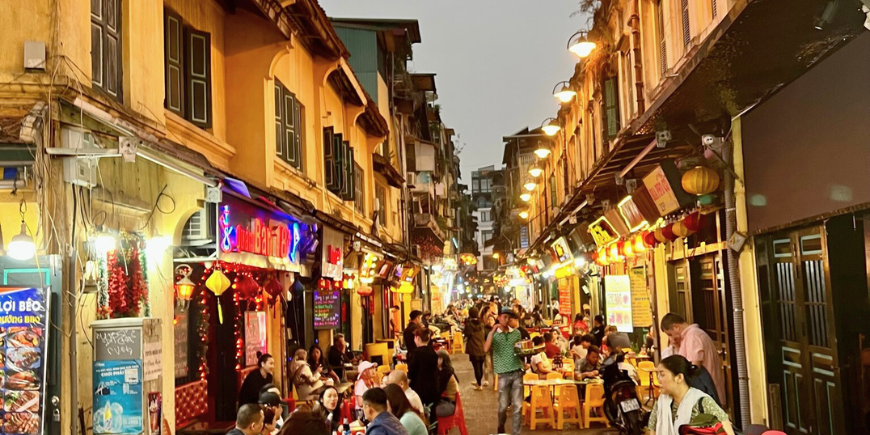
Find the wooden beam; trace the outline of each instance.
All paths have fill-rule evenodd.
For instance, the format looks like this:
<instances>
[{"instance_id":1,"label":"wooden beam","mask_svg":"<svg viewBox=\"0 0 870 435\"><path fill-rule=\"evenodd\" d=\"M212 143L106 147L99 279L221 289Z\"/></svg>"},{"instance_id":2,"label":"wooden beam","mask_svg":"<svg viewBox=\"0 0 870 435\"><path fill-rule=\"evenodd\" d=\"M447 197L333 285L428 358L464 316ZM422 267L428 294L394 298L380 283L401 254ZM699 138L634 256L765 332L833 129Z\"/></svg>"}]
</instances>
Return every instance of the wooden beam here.
<instances>
[{"instance_id":1,"label":"wooden beam","mask_svg":"<svg viewBox=\"0 0 870 435\"><path fill-rule=\"evenodd\" d=\"M281 0L280 3L282 7L282 8L286 8L296 3L296 0Z\"/></svg>"}]
</instances>

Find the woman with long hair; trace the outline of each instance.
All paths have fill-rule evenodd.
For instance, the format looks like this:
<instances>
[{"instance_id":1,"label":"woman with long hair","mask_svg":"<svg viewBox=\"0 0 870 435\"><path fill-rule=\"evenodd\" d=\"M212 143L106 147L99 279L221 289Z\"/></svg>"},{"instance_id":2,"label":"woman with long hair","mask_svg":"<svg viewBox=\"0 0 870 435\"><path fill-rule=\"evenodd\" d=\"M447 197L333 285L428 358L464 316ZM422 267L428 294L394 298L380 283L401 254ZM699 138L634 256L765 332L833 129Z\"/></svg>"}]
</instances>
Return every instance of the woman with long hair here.
<instances>
[{"instance_id":1,"label":"woman with long hair","mask_svg":"<svg viewBox=\"0 0 870 435\"><path fill-rule=\"evenodd\" d=\"M484 333L492 329L496 321L496 317L494 312L490 303L484 303L480 311L480 320L484 327ZM488 387L490 383L490 380L494 380L493 362L492 357L492 352L485 352L485 356L483 368L483 380L482 387Z\"/></svg>"},{"instance_id":2,"label":"woman with long hair","mask_svg":"<svg viewBox=\"0 0 870 435\"><path fill-rule=\"evenodd\" d=\"M699 367L690 363L687 359L680 355L673 355L666 358L659 364L658 369L661 386L661 395L654 405L648 423L649 435L678 435L680 426L691 424L701 414L713 415L722 426L726 434L735 435L728 416L710 396L690 386L692 378L698 374Z\"/></svg>"},{"instance_id":3,"label":"woman with long hair","mask_svg":"<svg viewBox=\"0 0 870 435\"><path fill-rule=\"evenodd\" d=\"M321 375L323 369L319 367L313 370L306 361L307 357L307 352L304 348L300 348L295 352L293 360L290 366L290 377L296 389L297 395L301 401L309 400L311 397L319 394L321 389L324 385Z\"/></svg>"},{"instance_id":4,"label":"woman with long hair","mask_svg":"<svg viewBox=\"0 0 870 435\"><path fill-rule=\"evenodd\" d=\"M239 394L239 401L238 406L240 407L246 404L258 404L260 389L265 385L273 382L273 373L275 364L274 359L271 355L257 352L257 361L258 369L249 373L243 382Z\"/></svg>"},{"instance_id":5,"label":"woman with long hair","mask_svg":"<svg viewBox=\"0 0 870 435\"><path fill-rule=\"evenodd\" d=\"M330 428L330 433L334 433L342 422L341 419L341 414L343 401L337 390L334 386L327 386L320 392L318 403L319 403L323 419Z\"/></svg>"},{"instance_id":6,"label":"woman with long hair","mask_svg":"<svg viewBox=\"0 0 870 435\"><path fill-rule=\"evenodd\" d=\"M358 416L362 415L363 405L363 401L362 396L367 390L378 386L377 381L376 364L369 361L362 361L358 367L359 374L354 387L354 392L356 407L356 412Z\"/></svg>"},{"instance_id":7,"label":"woman with long hair","mask_svg":"<svg viewBox=\"0 0 870 435\"><path fill-rule=\"evenodd\" d=\"M383 388L387 397L387 408L389 412L399 419L402 425L408 433L408 435L428 435L428 423L425 417L412 407L405 393L402 388L395 384L390 384Z\"/></svg>"},{"instance_id":8,"label":"woman with long hair","mask_svg":"<svg viewBox=\"0 0 870 435\"><path fill-rule=\"evenodd\" d=\"M469 311L469 318L465 321L464 333L467 341L466 346L466 352L473 367L476 382L473 383L478 391L482 391L482 380L484 373L483 366L486 359L486 353L484 350L484 345L486 334L483 324L478 317L479 313L477 308L472 307Z\"/></svg>"},{"instance_id":9,"label":"woman with long hair","mask_svg":"<svg viewBox=\"0 0 870 435\"><path fill-rule=\"evenodd\" d=\"M458 390L458 378L452 365L449 353L443 349L437 352L438 358L438 378L440 382L439 387L441 394L441 398L436 407L435 412L437 417L446 417L452 415L455 411L456 397Z\"/></svg>"},{"instance_id":10,"label":"woman with long hair","mask_svg":"<svg viewBox=\"0 0 870 435\"><path fill-rule=\"evenodd\" d=\"M308 359L307 361L312 370L321 369L321 377L327 377L333 380L333 383L340 383L340 380L336 373L332 370L325 356L320 348L316 344L311 346L308 352Z\"/></svg>"}]
</instances>

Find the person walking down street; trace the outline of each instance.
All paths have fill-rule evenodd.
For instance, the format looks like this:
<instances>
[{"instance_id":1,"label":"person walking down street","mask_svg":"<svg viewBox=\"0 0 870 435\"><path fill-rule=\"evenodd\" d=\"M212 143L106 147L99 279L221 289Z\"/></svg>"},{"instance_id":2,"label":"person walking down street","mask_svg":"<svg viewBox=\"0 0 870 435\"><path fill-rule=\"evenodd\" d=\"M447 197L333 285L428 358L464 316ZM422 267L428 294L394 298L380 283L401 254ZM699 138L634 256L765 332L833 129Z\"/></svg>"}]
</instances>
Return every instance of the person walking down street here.
<instances>
[{"instance_id":1,"label":"person walking down street","mask_svg":"<svg viewBox=\"0 0 870 435\"><path fill-rule=\"evenodd\" d=\"M237 417L235 427L229 431L226 435L259 435L264 427L264 414L259 405L255 403L253 404L245 404L240 407L237 413Z\"/></svg>"},{"instance_id":2,"label":"person walking down street","mask_svg":"<svg viewBox=\"0 0 870 435\"><path fill-rule=\"evenodd\" d=\"M478 317L480 312L475 308L469 309L469 318L465 321L464 333L467 341L466 346L466 352L469 356L469 359L474 369L475 381L473 384L478 392L482 390L483 368L486 357L486 352L484 352L485 333L483 324Z\"/></svg>"},{"instance_id":3,"label":"person walking down street","mask_svg":"<svg viewBox=\"0 0 870 435\"><path fill-rule=\"evenodd\" d=\"M382 388L370 388L363 396L363 410L366 420L371 421L366 430L366 435L409 435L399 419L387 410L387 394Z\"/></svg>"},{"instance_id":4,"label":"person walking down street","mask_svg":"<svg viewBox=\"0 0 870 435\"><path fill-rule=\"evenodd\" d=\"M493 305L488 302L484 302L480 311L480 320L484 327L484 331L489 331L496 323L496 314L493 310ZM494 380L493 371L492 351L485 351L485 359L483 369L483 380L482 387L488 387L490 384L490 380Z\"/></svg>"},{"instance_id":5,"label":"person walking down street","mask_svg":"<svg viewBox=\"0 0 870 435\"><path fill-rule=\"evenodd\" d=\"M422 311L416 310L412 310L409 316L409 322L403 333L403 341L409 355L416 348L415 337L416 331L422 328Z\"/></svg>"},{"instance_id":6,"label":"person walking down street","mask_svg":"<svg viewBox=\"0 0 870 435\"><path fill-rule=\"evenodd\" d=\"M505 425L507 418L507 409L509 405L512 407L513 417L512 435L520 435L522 423L523 384L522 379L524 372L524 364L514 351L514 345L522 339L519 330L510 327L510 321L517 315L509 309L500 312L497 324L493 326L484 346L485 351L492 349L494 371L498 376L499 405L498 410L498 433L505 433Z\"/></svg>"},{"instance_id":7,"label":"person walking down street","mask_svg":"<svg viewBox=\"0 0 870 435\"><path fill-rule=\"evenodd\" d=\"M265 385L273 382L274 358L269 354L264 354L257 352L257 361L258 369L249 373L243 382L239 394L239 407L248 404L258 404L260 389Z\"/></svg>"},{"instance_id":8,"label":"person walking down street","mask_svg":"<svg viewBox=\"0 0 870 435\"><path fill-rule=\"evenodd\" d=\"M388 409L398 419L409 435L428 435L428 427L427 420L420 412L413 408L399 385L391 384L385 387L384 390L387 396Z\"/></svg>"},{"instance_id":9,"label":"person walking down street","mask_svg":"<svg viewBox=\"0 0 870 435\"><path fill-rule=\"evenodd\" d=\"M432 346L429 345L431 333L429 329L423 328L419 328L415 338L417 347L409 356L409 370L408 375L410 382L410 386L420 397L423 404L429 408L430 412L430 421L435 421L435 409L441 394L439 387L440 383L438 372L438 356Z\"/></svg>"},{"instance_id":10,"label":"person walking down street","mask_svg":"<svg viewBox=\"0 0 870 435\"><path fill-rule=\"evenodd\" d=\"M708 395L690 386L692 377L697 374L701 367L691 363L681 355L673 355L662 360L658 367L660 375L661 395L654 405L648 423L648 433L652 435L678 435L680 426L689 424L697 417L702 414L712 416L722 427L727 435L735 434L727 413Z\"/></svg>"},{"instance_id":11,"label":"person walking down street","mask_svg":"<svg viewBox=\"0 0 870 435\"><path fill-rule=\"evenodd\" d=\"M680 343L679 353L693 364L706 368L713 380L720 400L726 401L724 374L722 370L723 365L716 345L707 333L696 324L689 325L680 315L669 313L662 318L661 325L661 330L667 334L672 340L677 336Z\"/></svg>"}]
</instances>

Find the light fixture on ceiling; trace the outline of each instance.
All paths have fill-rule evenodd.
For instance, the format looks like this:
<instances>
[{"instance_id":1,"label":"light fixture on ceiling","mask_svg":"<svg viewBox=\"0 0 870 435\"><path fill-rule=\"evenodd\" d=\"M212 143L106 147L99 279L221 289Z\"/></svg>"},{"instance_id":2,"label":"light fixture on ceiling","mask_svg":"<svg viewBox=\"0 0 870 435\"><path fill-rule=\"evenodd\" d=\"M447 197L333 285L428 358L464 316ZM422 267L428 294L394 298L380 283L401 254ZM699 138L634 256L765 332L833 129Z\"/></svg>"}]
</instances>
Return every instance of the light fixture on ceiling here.
<instances>
[{"instance_id":1,"label":"light fixture on ceiling","mask_svg":"<svg viewBox=\"0 0 870 435\"><path fill-rule=\"evenodd\" d=\"M525 182L524 187L527 191L532 191L536 188L537 184L533 181L535 180L529 180Z\"/></svg>"},{"instance_id":2,"label":"light fixture on ceiling","mask_svg":"<svg viewBox=\"0 0 870 435\"><path fill-rule=\"evenodd\" d=\"M529 171L528 171L531 176L536 178L541 176L543 170L540 166L536 165L532 165L529 169Z\"/></svg>"},{"instance_id":3,"label":"light fixture on ceiling","mask_svg":"<svg viewBox=\"0 0 870 435\"><path fill-rule=\"evenodd\" d=\"M528 219L529 215L529 212L526 210L522 210L524 211L520 211L519 214L518 214L521 219Z\"/></svg>"},{"instance_id":4,"label":"light fixture on ceiling","mask_svg":"<svg viewBox=\"0 0 870 435\"><path fill-rule=\"evenodd\" d=\"M8 246L8 256L19 261L24 261L32 259L34 257L36 250L35 243L33 237L27 234L27 227L23 219L21 222L21 233L13 237Z\"/></svg>"},{"instance_id":5,"label":"light fixture on ceiling","mask_svg":"<svg viewBox=\"0 0 870 435\"><path fill-rule=\"evenodd\" d=\"M528 202L531 198L531 194L526 192L521 194L520 195L520 199L525 202Z\"/></svg>"}]
</instances>

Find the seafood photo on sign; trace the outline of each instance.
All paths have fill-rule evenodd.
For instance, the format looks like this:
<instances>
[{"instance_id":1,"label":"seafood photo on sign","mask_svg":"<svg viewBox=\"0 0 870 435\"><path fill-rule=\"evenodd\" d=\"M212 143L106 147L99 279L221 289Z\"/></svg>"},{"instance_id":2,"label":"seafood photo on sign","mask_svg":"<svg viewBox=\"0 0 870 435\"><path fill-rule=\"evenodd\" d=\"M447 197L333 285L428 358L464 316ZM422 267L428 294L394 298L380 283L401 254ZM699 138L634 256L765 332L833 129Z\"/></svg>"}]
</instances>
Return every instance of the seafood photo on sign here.
<instances>
[{"instance_id":1,"label":"seafood photo on sign","mask_svg":"<svg viewBox=\"0 0 870 435\"><path fill-rule=\"evenodd\" d=\"M38 390L40 386L40 382L34 371L30 370L18 372L6 371L5 388L9 390Z\"/></svg>"},{"instance_id":2,"label":"seafood photo on sign","mask_svg":"<svg viewBox=\"0 0 870 435\"><path fill-rule=\"evenodd\" d=\"M39 393L35 391L6 391L4 401L4 410L7 412L22 412L26 411L37 412L39 409Z\"/></svg>"},{"instance_id":3,"label":"seafood photo on sign","mask_svg":"<svg viewBox=\"0 0 870 435\"><path fill-rule=\"evenodd\" d=\"M10 327L8 330L7 342L7 347L12 348L35 348L39 347L42 334L42 328Z\"/></svg>"},{"instance_id":4,"label":"seafood photo on sign","mask_svg":"<svg viewBox=\"0 0 870 435\"><path fill-rule=\"evenodd\" d=\"M31 348L11 348L7 350L5 358L6 362L6 367L15 370L20 371L39 368L40 364L40 360L39 349Z\"/></svg>"},{"instance_id":5,"label":"seafood photo on sign","mask_svg":"<svg viewBox=\"0 0 870 435\"><path fill-rule=\"evenodd\" d=\"M37 414L29 412L11 413L7 412L4 417L3 422L3 431L7 434L37 435L39 427L39 419Z\"/></svg>"}]
</instances>

